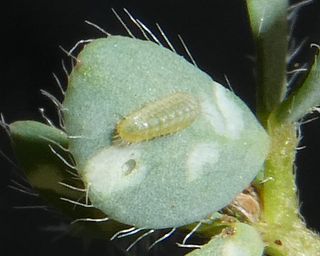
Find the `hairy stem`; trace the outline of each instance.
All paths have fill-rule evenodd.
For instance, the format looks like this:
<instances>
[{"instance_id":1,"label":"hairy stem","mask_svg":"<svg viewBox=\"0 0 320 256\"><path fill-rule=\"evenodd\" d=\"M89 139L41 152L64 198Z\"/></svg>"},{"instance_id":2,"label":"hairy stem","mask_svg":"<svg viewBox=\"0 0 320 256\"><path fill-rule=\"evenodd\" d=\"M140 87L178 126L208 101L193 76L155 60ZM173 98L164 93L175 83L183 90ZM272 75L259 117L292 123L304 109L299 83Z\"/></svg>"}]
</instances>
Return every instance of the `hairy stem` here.
<instances>
[{"instance_id":1,"label":"hairy stem","mask_svg":"<svg viewBox=\"0 0 320 256\"><path fill-rule=\"evenodd\" d=\"M293 124L279 124L274 121L269 121L268 126L269 133L272 139L272 144L270 153L265 165L265 173L266 181L260 189L263 205L263 212L262 219L258 226L270 251L270 255L286 255L290 256L305 255L319 255L320 249L320 240L318 236L306 228L304 223L299 214L299 206L297 196L297 191L295 181L294 165L296 150L299 140L296 135L297 127Z\"/></svg>"},{"instance_id":2,"label":"hairy stem","mask_svg":"<svg viewBox=\"0 0 320 256\"><path fill-rule=\"evenodd\" d=\"M265 183L261 192L263 198L264 208L264 220L269 223L290 223L298 217L298 205L296 193L295 177L293 167L298 140L296 136L296 127L291 124L274 126L269 123L269 130L272 140L271 150L268 158L265 164L265 177L269 180Z\"/></svg>"}]
</instances>

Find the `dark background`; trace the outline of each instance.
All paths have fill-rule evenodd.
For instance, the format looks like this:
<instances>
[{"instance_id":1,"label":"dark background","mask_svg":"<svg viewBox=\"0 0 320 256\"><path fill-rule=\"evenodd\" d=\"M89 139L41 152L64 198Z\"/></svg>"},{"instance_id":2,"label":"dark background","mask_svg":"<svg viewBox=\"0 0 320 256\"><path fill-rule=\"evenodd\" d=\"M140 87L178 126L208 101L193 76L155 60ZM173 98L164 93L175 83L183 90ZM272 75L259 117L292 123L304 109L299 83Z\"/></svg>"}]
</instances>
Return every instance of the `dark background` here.
<instances>
[{"instance_id":1,"label":"dark background","mask_svg":"<svg viewBox=\"0 0 320 256\"><path fill-rule=\"evenodd\" d=\"M253 55L253 44L251 39L244 5L244 1L206 0L191 1L169 0L158 1L92 0L77 0L61 1L37 0L31 1L22 0L10 2L1 7L0 72L0 111L9 123L16 120L29 119L42 121L38 108L43 106L51 119L56 120L55 110L51 103L38 92L43 88L62 100L52 75L54 71L65 85L66 80L61 67L61 59L65 60L69 69L70 67L68 60L58 46L70 49L78 40L95 38L103 36L100 32L84 23L86 19L97 24L112 34L127 34L111 11L112 6L125 19L127 24L131 24L121 9L125 7L137 18L141 19L151 30L156 31L155 22L159 23L178 51L185 55L177 37L177 33L183 37L199 67L225 86L224 73L228 76L234 92L245 101L254 112L255 94L253 72L253 65L249 57ZM4 256L25 254L38 255L51 255L72 253L79 255L122 255L116 248L106 242L101 243L95 242L87 249L82 248L83 243L78 239L66 238L56 239L62 226L58 226L57 231L45 231L49 225L56 225L60 223L59 216L50 212L41 210L14 210L13 206L36 205L40 203L25 195L20 194L7 188L10 179L14 177L12 165L0 157L0 254ZM310 228L320 231L320 167L319 153L320 149L320 121L317 120L302 126L303 138L300 145L307 147L299 152L297 160L299 194L301 201L301 212ZM308 47L310 42L320 42L320 5L318 0L302 8L297 19L294 33L297 43L306 37L308 41L295 61L302 63L312 61L313 50ZM178 238L174 237L152 252L153 255L182 255L185 251L176 249L174 243ZM13 159L5 133L0 130L0 149ZM163 251L167 249L176 251L169 253ZM141 250L137 255L142 255Z\"/></svg>"}]
</instances>

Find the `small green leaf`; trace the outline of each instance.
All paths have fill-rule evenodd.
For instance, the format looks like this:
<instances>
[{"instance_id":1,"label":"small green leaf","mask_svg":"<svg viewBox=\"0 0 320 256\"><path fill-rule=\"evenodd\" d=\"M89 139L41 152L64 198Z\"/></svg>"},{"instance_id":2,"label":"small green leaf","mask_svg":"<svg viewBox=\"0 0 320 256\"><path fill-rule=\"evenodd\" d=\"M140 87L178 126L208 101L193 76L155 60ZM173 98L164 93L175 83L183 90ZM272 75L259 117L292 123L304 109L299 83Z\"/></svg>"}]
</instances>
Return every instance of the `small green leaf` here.
<instances>
[{"instance_id":1,"label":"small green leaf","mask_svg":"<svg viewBox=\"0 0 320 256\"><path fill-rule=\"evenodd\" d=\"M277 249L271 246L266 246L264 252L266 255L271 256L285 256L284 254Z\"/></svg>"},{"instance_id":2,"label":"small green leaf","mask_svg":"<svg viewBox=\"0 0 320 256\"><path fill-rule=\"evenodd\" d=\"M61 182L81 189L84 185L80 179L75 179L69 172L73 171L50 149L49 145L53 148L56 153L66 160L70 160L69 154L62 150L58 145L65 148L68 148L68 139L66 134L60 130L48 126L38 122L30 121L17 121L9 125L10 130L12 145L18 160L24 170L28 180L33 187L48 204L54 207L73 219L84 218L105 218L105 215L100 210L93 208L84 208L77 205L76 209L74 204L61 200L61 198L66 198L75 201L85 198L86 193L68 188L62 185ZM105 238L110 237L116 232L127 227L127 226L111 220L101 223L85 222L79 222L72 225L70 231L75 234L88 235L91 237L101 237Z\"/></svg>"},{"instance_id":3,"label":"small green leaf","mask_svg":"<svg viewBox=\"0 0 320 256\"><path fill-rule=\"evenodd\" d=\"M70 161L70 156L59 147L68 148L68 139L66 134L62 131L35 121L18 121L13 123L9 126L13 148L17 158L33 188L37 190L43 198L47 200L52 206L56 207L69 214L74 215L74 212L72 204L66 203L59 198L63 197L73 200L78 200L85 195L83 192L73 190L58 183L63 182L79 188L83 187L82 181L73 179L72 176L66 171L71 169L58 157L58 153L66 161ZM54 155L53 149L56 153Z\"/></svg>"},{"instance_id":4,"label":"small green leaf","mask_svg":"<svg viewBox=\"0 0 320 256\"><path fill-rule=\"evenodd\" d=\"M287 16L288 0L247 0L247 5L250 18L251 26L256 45L257 61L257 110L259 115L263 122L265 122L268 116L273 109L277 107L284 97L286 92L286 67L287 45Z\"/></svg>"},{"instance_id":5,"label":"small green leaf","mask_svg":"<svg viewBox=\"0 0 320 256\"><path fill-rule=\"evenodd\" d=\"M319 55L318 55L306 79L300 88L295 91L283 102L279 108L275 113L277 120L283 122L296 122L307 114L311 112L313 108L320 105L320 59Z\"/></svg>"},{"instance_id":6,"label":"small green leaf","mask_svg":"<svg viewBox=\"0 0 320 256\"><path fill-rule=\"evenodd\" d=\"M224 229L221 234L213 237L208 243L204 245L199 249L197 249L188 254L188 256L262 256L264 248L264 244L259 233L252 226L242 223L236 223Z\"/></svg>"}]
</instances>

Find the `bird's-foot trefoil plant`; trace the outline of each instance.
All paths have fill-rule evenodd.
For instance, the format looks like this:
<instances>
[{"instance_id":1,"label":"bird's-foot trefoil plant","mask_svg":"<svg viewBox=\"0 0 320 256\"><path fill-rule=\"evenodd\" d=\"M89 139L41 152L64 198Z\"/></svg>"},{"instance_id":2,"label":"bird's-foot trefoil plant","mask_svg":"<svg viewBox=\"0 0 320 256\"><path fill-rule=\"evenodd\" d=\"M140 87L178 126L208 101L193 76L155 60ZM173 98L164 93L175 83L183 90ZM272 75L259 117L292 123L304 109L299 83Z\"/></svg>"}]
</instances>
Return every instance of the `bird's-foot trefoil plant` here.
<instances>
[{"instance_id":1,"label":"bird's-foot trefoil plant","mask_svg":"<svg viewBox=\"0 0 320 256\"><path fill-rule=\"evenodd\" d=\"M18 121L7 125L1 115L1 123L8 133L15 153L31 185L50 204L72 219L71 226L73 230L81 230L81 235L113 240L128 236L135 236L135 240L126 248L127 252L141 240L158 230L166 230L146 249L152 249L177 230L186 234L183 240L178 242L177 246L195 249L187 255L252 256L285 256L320 255L320 240L318 235L307 228L300 215L295 182L294 163L299 140L301 121L320 105L320 68L318 58L319 45L312 44L317 53L305 79L293 87L294 80L287 80L288 60L291 56L288 50L288 15L294 15L300 6L290 7L287 0L247 0L247 9L256 51L255 62L257 74L257 108L256 117L236 95L213 80L198 68L183 40L180 40L191 63L180 57L158 24L160 38L156 37L145 25L125 11L134 24L142 33L144 39L137 39L115 11L116 16L128 32L129 36L114 36L93 25L103 32L104 38L80 41L67 53L74 62L73 70L68 76L68 86L62 103L49 93L42 91L57 107L59 116L59 129L44 115L47 124L31 121ZM203 244L188 243L190 236L199 236L208 241ZM82 47L80 54L75 53Z\"/></svg>"}]
</instances>

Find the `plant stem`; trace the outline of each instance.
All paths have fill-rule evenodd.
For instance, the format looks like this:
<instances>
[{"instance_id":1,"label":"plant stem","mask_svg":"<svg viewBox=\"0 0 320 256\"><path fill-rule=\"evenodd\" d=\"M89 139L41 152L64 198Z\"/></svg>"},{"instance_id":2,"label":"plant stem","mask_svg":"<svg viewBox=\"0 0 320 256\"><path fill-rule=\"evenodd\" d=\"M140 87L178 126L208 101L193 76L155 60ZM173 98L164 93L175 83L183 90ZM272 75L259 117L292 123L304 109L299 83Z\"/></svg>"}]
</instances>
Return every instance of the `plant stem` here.
<instances>
[{"instance_id":1,"label":"plant stem","mask_svg":"<svg viewBox=\"0 0 320 256\"><path fill-rule=\"evenodd\" d=\"M262 234L265 241L270 248L274 248L277 253L271 255L287 255L293 256L320 255L320 240L318 236L306 228L304 223L299 214L299 205L297 197L297 191L295 181L294 165L296 150L299 140L296 135L297 127L295 124L280 124L273 120L269 119L268 126L268 130L272 140L271 150L268 158L265 164L265 177L270 181L266 181L260 189L260 192L263 204L263 212L261 220L257 225Z\"/></svg>"},{"instance_id":2,"label":"plant stem","mask_svg":"<svg viewBox=\"0 0 320 256\"><path fill-rule=\"evenodd\" d=\"M265 183L261 192L263 198L264 208L264 220L269 223L290 223L298 217L298 203L296 193L295 177L293 167L298 140L296 136L296 128L293 124L279 125L275 126L269 122L268 130L271 137L271 150L268 158L265 164L265 178L270 180Z\"/></svg>"}]
</instances>

